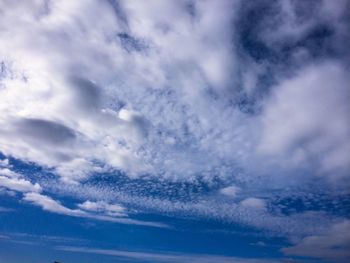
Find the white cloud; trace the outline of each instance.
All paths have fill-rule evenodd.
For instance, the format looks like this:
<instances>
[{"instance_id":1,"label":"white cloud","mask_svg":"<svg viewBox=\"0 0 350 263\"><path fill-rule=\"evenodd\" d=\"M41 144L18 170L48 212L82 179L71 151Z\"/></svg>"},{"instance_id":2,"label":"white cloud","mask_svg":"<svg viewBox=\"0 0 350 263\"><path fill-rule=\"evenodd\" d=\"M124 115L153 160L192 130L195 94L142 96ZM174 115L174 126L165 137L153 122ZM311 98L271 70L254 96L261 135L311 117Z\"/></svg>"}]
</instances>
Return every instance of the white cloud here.
<instances>
[{"instance_id":1,"label":"white cloud","mask_svg":"<svg viewBox=\"0 0 350 263\"><path fill-rule=\"evenodd\" d=\"M208 150L209 142L196 142L203 150L183 151L186 139L183 128L190 125L191 133L198 138L206 134L195 134L214 120L221 113L221 109L215 110L214 115L207 110L209 96L206 91L208 85L221 90L227 90L236 61L225 59L234 55L230 37L234 6L230 0L217 3L209 1L196 3L196 16L192 17L185 2L153 2L146 5L126 0L120 4L128 19L129 34L133 37L146 40L150 47L148 51L135 53L126 52L118 40L117 34L126 30L106 3L99 4L95 0L82 3L77 1L73 3L51 3L47 12L39 2L34 5L19 4L5 10L1 20L8 34L2 35L1 56L8 73L4 74L0 94L3 100L2 106L0 150L6 154L54 168L64 180L72 182L82 180L97 168L95 160L125 171L131 176L144 173L167 174L173 177L187 176L202 172L209 172L221 164L217 157L203 167L202 155ZM163 92L169 85L175 98L156 98L156 92ZM163 146L159 132L163 133L168 141L174 140L174 145ZM103 17L97 24L92 17L99 13ZM27 32L35 32L40 38L34 38ZM182 110L187 107L191 107L184 117ZM119 111L118 102L127 105ZM192 115L188 124L184 118ZM197 118L202 124L196 128ZM22 16L13 15L17 13L26 13ZM217 12L225 14L217 18ZM177 163L183 163L180 171ZM178 23L172 23L177 16ZM164 107L163 113L157 112ZM25 88L25 100L22 92ZM14 29L13 24L20 25ZM8 49L15 50L9 54ZM201 116L204 109L207 113ZM182 44L187 48L179 48Z\"/></svg>"},{"instance_id":2,"label":"white cloud","mask_svg":"<svg viewBox=\"0 0 350 263\"><path fill-rule=\"evenodd\" d=\"M223 180L225 185L238 182L244 196L271 196L270 188L285 189L294 183L298 191L305 192L305 181L314 182L314 175L332 180L336 189L342 186L342 180L348 178L350 147L348 67L336 60L330 61L325 58L306 67L301 63L295 71L284 73L278 68L274 85L262 96L254 97L254 114L241 112L239 102L244 91L251 97L262 85L259 73L274 66L241 61L235 21L240 14L240 1L198 1L190 8L187 1L120 1L119 9L125 18L117 17L107 1L51 1L47 10L41 1L2 1L0 23L0 65L0 151L6 155L47 168L56 173L66 183L60 193L78 188L87 189L81 182L104 172L120 170L132 179L146 174L162 182L185 181L196 185L197 180L211 183L217 179ZM205 197L196 203L173 201L164 197L159 199L122 193L115 196L112 187L97 186L85 195L85 202L72 209L41 193L44 187L27 179L25 175L18 176L2 168L0 187L25 193L24 199L51 212L113 222L160 226L162 224L117 217L128 213L121 205L111 203L111 194L114 202L129 201L144 208L177 213L188 213L238 222L268 229L283 228L286 224L297 233L304 222L311 229L317 216L307 219L279 217L268 214L265 199L247 198L239 204L218 203ZM284 18L277 30L263 29L260 36L270 48L287 38L294 44L313 26L321 14L334 28L337 38L345 32L340 18L343 8L325 1L321 8L322 12L310 22L300 23L290 5L291 1L284 1L278 16ZM235 197L239 189L234 186L219 189L220 194ZM304 54L298 63L310 55L303 49L297 55ZM7 159L0 161L1 166L8 167ZM46 182L45 187L53 190L52 182ZM146 192L148 188L137 187ZM282 230L289 234L293 230Z\"/></svg>"},{"instance_id":3,"label":"white cloud","mask_svg":"<svg viewBox=\"0 0 350 263\"><path fill-rule=\"evenodd\" d=\"M0 167L5 167L9 166L9 160L7 159L2 159L4 160L0 160Z\"/></svg>"},{"instance_id":4,"label":"white cloud","mask_svg":"<svg viewBox=\"0 0 350 263\"><path fill-rule=\"evenodd\" d=\"M249 198L247 198L241 201L240 204L242 207L256 209L260 210L264 210L266 208L266 204L265 200L257 198L251 197Z\"/></svg>"},{"instance_id":5,"label":"white cloud","mask_svg":"<svg viewBox=\"0 0 350 263\"><path fill-rule=\"evenodd\" d=\"M169 227L165 224L156 222L136 220L137 219L121 218L115 217L116 215L112 213L116 210L116 206L111 205L109 211L108 211L110 215L104 215L89 213L80 209L72 209L67 207L63 205L58 201L55 200L48 196L38 193L30 192L32 193L25 193L23 200L30 202L35 205L42 207L44 210L55 213L70 216L76 217L80 217L97 220L112 222L116 223L136 225L145 226L166 228ZM84 206L91 208L90 204Z\"/></svg>"},{"instance_id":6,"label":"white cloud","mask_svg":"<svg viewBox=\"0 0 350 263\"><path fill-rule=\"evenodd\" d=\"M0 187L5 187L6 189L21 192L39 192L42 190L40 185L37 183L34 184L27 180L22 178L22 176L6 168L0 168Z\"/></svg>"},{"instance_id":7,"label":"white cloud","mask_svg":"<svg viewBox=\"0 0 350 263\"><path fill-rule=\"evenodd\" d=\"M279 260L269 259L240 258L234 257L199 254L170 253L172 252L143 252L133 251L113 250L94 248L77 247L65 246L59 246L55 248L58 250L73 252L98 254L118 257L127 258L131 260L145 260L153 262L194 262L192 263L201 262L205 263L207 262L230 263L228 262L241 263L256 263L279 262Z\"/></svg>"},{"instance_id":8,"label":"white cloud","mask_svg":"<svg viewBox=\"0 0 350 263\"><path fill-rule=\"evenodd\" d=\"M1 59L6 67L6 74L2 76L0 93L4 100L0 107L2 113L0 135L1 151L19 158L36 162L41 165L56 168L58 173L68 181L76 181L85 178L95 167L92 160L99 159L115 167L128 170L131 164L135 172L143 169L137 162L131 151L118 142L124 140L129 148L138 141L133 137L139 127L139 119L134 125L133 121L122 121L113 110L105 111L101 97L103 92L94 81L98 81L100 86L102 76L110 75L111 61L103 58L118 56L122 48L108 42L106 38L119 30L114 15L108 5L94 1L87 3L50 3L50 12L37 16L37 12L42 11L43 5L28 5L21 3L11 8L6 8L2 17L2 24L8 31L9 35L2 35L0 50ZM88 18L88 14L92 15L92 9L95 16L99 11L104 14L97 24L93 20ZM88 28L87 35L83 35L75 21L80 21L82 26ZM41 37L33 39L29 31L35 32ZM85 171L77 173L83 161L85 165ZM103 64L95 62L98 58L103 60ZM26 14L18 17L15 12ZM9 48L15 51L10 53L6 52ZM11 27L17 23L18 28ZM25 88L25 99L22 92Z\"/></svg>"},{"instance_id":9,"label":"white cloud","mask_svg":"<svg viewBox=\"0 0 350 263\"><path fill-rule=\"evenodd\" d=\"M330 228L325 231L321 234L317 235L308 236L304 238L293 246L281 249L287 255L302 256L307 257L311 257L323 259L327 259L331 260L335 262L347 262L350 257L350 220L346 220L335 224Z\"/></svg>"},{"instance_id":10,"label":"white cloud","mask_svg":"<svg viewBox=\"0 0 350 263\"><path fill-rule=\"evenodd\" d=\"M82 211L77 209L71 209L64 206L57 201L56 201L49 197L45 195L37 193L26 193L24 196L24 200L32 203L41 207L45 210L51 212L68 215L73 216L82 216L86 214Z\"/></svg>"},{"instance_id":11,"label":"white cloud","mask_svg":"<svg viewBox=\"0 0 350 263\"><path fill-rule=\"evenodd\" d=\"M301 69L297 75L287 80L281 79L272 92L272 96L264 101L262 115L250 116L241 112L235 104L240 95L238 66L240 62L232 40L235 33L234 23L240 5L231 1L196 1L190 9L186 1L152 1L146 4L132 1L121 1L119 7L127 22L127 26L106 2L91 1L85 2L52 2L47 11L42 3L14 5L8 2L1 18L2 27L8 33L1 36L0 54L4 67L1 80L0 150L6 154L51 168L66 181L72 183L87 179L89 175L110 168L122 170L131 177L147 174L187 180L199 175L210 180L215 174L225 178L235 174L242 181L247 175L235 172L242 168L250 174L269 173L279 167L305 167L310 158L321 164L319 173L334 176L344 177L349 164L345 157L349 150L347 116L347 74L343 66L334 62ZM256 80L260 66L252 66L252 71L243 73ZM128 52L120 38L121 33L129 45L142 45ZM314 101L314 93L322 94ZM101 17L97 23L94 18L97 14ZM328 125L324 125L323 118L327 118ZM280 157L270 159L272 153ZM41 36L33 39L32 34ZM341 16L334 10L334 16Z\"/></svg>"},{"instance_id":12,"label":"white cloud","mask_svg":"<svg viewBox=\"0 0 350 263\"><path fill-rule=\"evenodd\" d=\"M11 190L22 192L29 192L33 191L35 192L39 192L42 190L41 189L40 185L36 183L34 184L24 179L16 178L11 178L3 176L0 176L0 186L5 187Z\"/></svg>"},{"instance_id":13,"label":"white cloud","mask_svg":"<svg viewBox=\"0 0 350 263\"><path fill-rule=\"evenodd\" d=\"M329 176L331 180L341 177L348 176L350 162L345 156L350 156L350 125L348 121L350 109L348 102L350 98L350 89L348 88L349 76L342 65L335 63L327 63L310 67L288 80L283 81L274 91L274 93L266 103L263 115L261 119L263 125L261 141L258 147L258 151L269 156L274 166L278 165L290 167L311 167L319 174Z\"/></svg>"},{"instance_id":14,"label":"white cloud","mask_svg":"<svg viewBox=\"0 0 350 263\"><path fill-rule=\"evenodd\" d=\"M83 203L78 205L81 209L89 211L101 212L105 212L107 215L112 216L118 216L118 217L122 216L126 216L125 211L126 209L122 206L118 204L110 204L103 201L94 202L90 201L86 201Z\"/></svg>"},{"instance_id":15,"label":"white cloud","mask_svg":"<svg viewBox=\"0 0 350 263\"><path fill-rule=\"evenodd\" d=\"M16 194L16 192L11 190L9 190L3 187L0 187L0 195L15 196Z\"/></svg>"},{"instance_id":16,"label":"white cloud","mask_svg":"<svg viewBox=\"0 0 350 263\"><path fill-rule=\"evenodd\" d=\"M225 195L233 197L237 195L237 194L241 189L239 187L235 186L230 186L220 189L220 193Z\"/></svg>"},{"instance_id":17,"label":"white cloud","mask_svg":"<svg viewBox=\"0 0 350 263\"><path fill-rule=\"evenodd\" d=\"M11 178L17 178L21 177L21 175L7 168L0 168L0 175L5 176Z\"/></svg>"}]
</instances>

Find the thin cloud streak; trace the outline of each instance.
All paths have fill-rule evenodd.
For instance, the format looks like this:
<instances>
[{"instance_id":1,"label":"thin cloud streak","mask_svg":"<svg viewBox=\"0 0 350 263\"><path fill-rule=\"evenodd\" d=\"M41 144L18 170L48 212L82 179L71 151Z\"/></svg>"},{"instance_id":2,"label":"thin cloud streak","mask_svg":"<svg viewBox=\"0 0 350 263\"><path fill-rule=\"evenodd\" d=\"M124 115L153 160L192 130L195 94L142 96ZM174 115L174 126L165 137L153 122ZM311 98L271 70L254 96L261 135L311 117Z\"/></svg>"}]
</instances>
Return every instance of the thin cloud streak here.
<instances>
[{"instance_id":1,"label":"thin cloud streak","mask_svg":"<svg viewBox=\"0 0 350 263\"><path fill-rule=\"evenodd\" d=\"M35 205L40 206L44 210L55 213L75 217L79 217L110 222L117 223L133 225L145 226L163 228L169 228L169 226L165 224L161 223L147 221L143 221L134 219L126 218L114 217L106 215L101 215L89 213L80 209L71 209L64 206L59 202L54 200L48 196L37 193L25 193L23 200L30 202Z\"/></svg>"},{"instance_id":2,"label":"thin cloud streak","mask_svg":"<svg viewBox=\"0 0 350 263\"><path fill-rule=\"evenodd\" d=\"M59 246L55 249L64 251L82 253L87 253L104 255L113 256L121 258L126 258L136 260L151 262L171 262L175 263L180 262L202 262L233 263L268 263L280 262L279 260L267 259L256 259L242 258L210 255L196 254L170 253L168 252L161 253L159 252L137 252L133 251L113 250L93 248L63 246Z\"/></svg>"}]
</instances>

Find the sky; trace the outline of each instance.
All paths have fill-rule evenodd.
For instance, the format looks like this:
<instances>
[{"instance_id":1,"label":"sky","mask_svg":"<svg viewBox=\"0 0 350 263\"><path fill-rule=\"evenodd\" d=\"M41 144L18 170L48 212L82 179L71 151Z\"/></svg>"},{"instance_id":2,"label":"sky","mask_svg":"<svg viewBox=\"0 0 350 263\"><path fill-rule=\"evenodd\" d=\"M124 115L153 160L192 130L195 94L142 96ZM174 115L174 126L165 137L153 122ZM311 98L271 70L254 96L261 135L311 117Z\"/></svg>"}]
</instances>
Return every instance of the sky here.
<instances>
[{"instance_id":1,"label":"sky","mask_svg":"<svg viewBox=\"0 0 350 263\"><path fill-rule=\"evenodd\" d=\"M350 261L350 27L350 0L258 0L56 0L0 0L0 263L40 263L57 261L61 263L130 262L215 262L219 263L328 262L344 263Z\"/></svg>"}]
</instances>

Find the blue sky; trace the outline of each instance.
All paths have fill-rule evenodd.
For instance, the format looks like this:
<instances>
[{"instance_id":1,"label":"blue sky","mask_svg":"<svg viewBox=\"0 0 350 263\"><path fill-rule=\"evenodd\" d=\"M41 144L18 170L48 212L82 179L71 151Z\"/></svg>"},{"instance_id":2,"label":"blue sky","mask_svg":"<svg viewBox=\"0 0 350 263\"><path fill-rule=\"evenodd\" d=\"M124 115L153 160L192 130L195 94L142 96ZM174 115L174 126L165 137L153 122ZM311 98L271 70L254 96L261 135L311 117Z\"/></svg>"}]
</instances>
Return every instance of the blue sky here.
<instances>
[{"instance_id":1,"label":"blue sky","mask_svg":"<svg viewBox=\"0 0 350 263\"><path fill-rule=\"evenodd\" d=\"M348 262L350 258L350 131L349 16L346 11L350 8L349 0L328 1L214 0L144 1L122 0L52 1L48 0L16 1L2 0L0 7L0 263L35 262L240 262L244 263L285 262Z\"/></svg>"}]
</instances>

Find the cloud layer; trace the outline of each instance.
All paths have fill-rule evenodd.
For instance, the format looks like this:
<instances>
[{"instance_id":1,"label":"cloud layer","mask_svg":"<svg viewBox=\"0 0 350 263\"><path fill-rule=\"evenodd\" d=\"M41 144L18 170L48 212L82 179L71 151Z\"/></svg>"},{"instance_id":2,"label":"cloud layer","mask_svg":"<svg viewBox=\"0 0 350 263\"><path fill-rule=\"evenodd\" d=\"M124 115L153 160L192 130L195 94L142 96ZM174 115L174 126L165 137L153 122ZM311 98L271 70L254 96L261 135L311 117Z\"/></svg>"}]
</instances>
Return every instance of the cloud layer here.
<instances>
[{"instance_id":1,"label":"cloud layer","mask_svg":"<svg viewBox=\"0 0 350 263\"><path fill-rule=\"evenodd\" d=\"M270 92L257 98L253 90L265 89L255 80L270 66L242 56L235 41L235 23L241 23L237 11L246 7L230 1L205 1L192 3L188 1L142 4L127 1L116 4L112 2L97 3L93 1L69 3L59 2L20 2L14 6L5 1L2 19L2 81L1 151L6 154L52 168L65 180L74 182L87 178L88 174L108 168L119 169L131 176L152 175L186 179L196 176L238 177L237 171L241 169L254 173L269 173L273 170L279 173L296 169L331 177L346 177L350 162L345 157L349 152L349 126L347 120L349 109L346 102L349 98L347 66L336 60L307 64L308 59L301 58L305 65L302 71L293 70L286 78L287 69L278 76L278 69L265 78L275 79L276 84L269 86ZM293 18L285 18L274 37L289 36L292 42L297 42L303 32L317 23L317 19L303 23L297 21L297 7L276 5L271 20L286 12ZM273 52L280 46L287 45L273 38L269 24L265 25L257 39ZM342 12L328 8L326 3L320 13L329 12L332 16L332 29L336 35L342 34ZM316 47L304 46L290 48L291 57L301 52L308 56ZM247 114L242 108L250 107L256 114ZM103 14L97 24L93 18L97 13ZM255 86L245 87L247 81ZM240 63L249 67L239 68ZM297 64L292 61L285 66ZM26 13L18 17L17 12ZM248 100L256 100L253 105ZM250 9L258 8L251 4Z\"/></svg>"},{"instance_id":2,"label":"cloud layer","mask_svg":"<svg viewBox=\"0 0 350 263\"><path fill-rule=\"evenodd\" d=\"M347 217L330 209L315 209L318 197L325 195L327 200L348 199L350 180L350 116L349 31L348 1L281 1L160 1L152 0L145 3L138 1L17 1L1 0L0 5L0 193L12 194L47 211L71 216L124 223L168 227L160 223L139 221L129 218L131 212L150 211L159 213L190 214L245 224L288 236L296 234L302 242L283 251L292 254L302 246L307 250L323 243L319 236L326 227L336 226ZM289 207L293 200L302 200L306 208L291 214ZM19 162L41 168L42 173L32 173L15 165ZM55 198L74 197L75 203L68 205ZM309 232L304 225L312 226L316 221L320 224ZM293 230L284 230L287 225Z\"/></svg>"}]
</instances>

